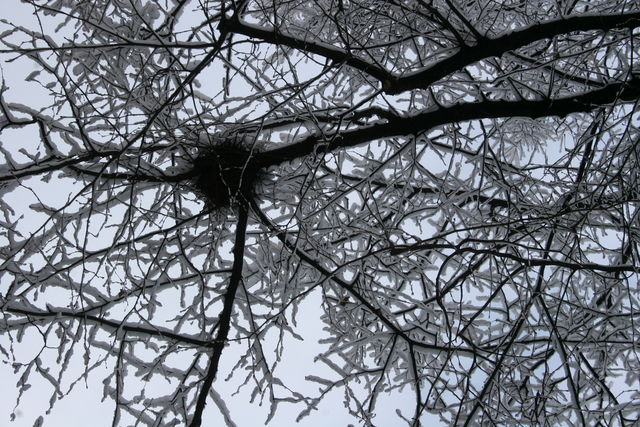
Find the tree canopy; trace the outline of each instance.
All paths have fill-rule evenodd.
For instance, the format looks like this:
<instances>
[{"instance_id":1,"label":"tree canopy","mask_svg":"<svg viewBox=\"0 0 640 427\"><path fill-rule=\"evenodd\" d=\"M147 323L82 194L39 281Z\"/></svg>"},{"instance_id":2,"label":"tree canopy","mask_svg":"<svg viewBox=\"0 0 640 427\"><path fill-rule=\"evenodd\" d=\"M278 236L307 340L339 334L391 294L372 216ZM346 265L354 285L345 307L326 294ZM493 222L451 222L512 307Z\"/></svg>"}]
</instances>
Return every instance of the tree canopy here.
<instances>
[{"instance_id":1,"label":"tree canopy","mask_svg":"<svg viewBox=\"0 0 640 427\"><path fill-rule=\"evenodd\" d=\"M338 422L362 425L633 425L640 416L639 300L640 184L640 4L625 0L159 0L13 0L2 4L20 11L0 22L0 51L3 75L0 106L0 354L18 379L18 408L28 405L29 389L37 378L48 384L49 410L94 376L102 382L114 425L207 425L216 415L232 426L241 414L228 405L234 394L246 395L245 410L260 413L259 424L289 413L291 419L320 426L324 399L339 399ZM32 415L37 425L48 424L45 412Z\"/></svg>"}]
</instances>

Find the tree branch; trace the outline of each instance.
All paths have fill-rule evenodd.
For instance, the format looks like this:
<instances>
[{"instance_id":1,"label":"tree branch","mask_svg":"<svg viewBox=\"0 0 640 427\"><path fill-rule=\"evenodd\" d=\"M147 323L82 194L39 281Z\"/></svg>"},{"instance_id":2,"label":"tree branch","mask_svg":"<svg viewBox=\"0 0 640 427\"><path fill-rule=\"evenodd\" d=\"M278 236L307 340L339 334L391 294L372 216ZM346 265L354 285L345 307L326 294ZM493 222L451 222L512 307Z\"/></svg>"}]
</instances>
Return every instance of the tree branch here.
<instances>
[{"instance_id":1,"label":"tree branch","mask_svg":"<svg viewBox=\"0 0 640 427\"><path fill-rule=\"evenodd\" d=\"M403 76L398 76L377 65L353 55L352 53L328 44L299 39L283 33L277 28L267 29L235 19L229 20L224 27L228 31L264 41L279 46L284 46L319 55L338 63L344 63L369 75L382 82L383 90L389 94L397 94L414 89L427 87L455 71L485 58L501 55L512 50L525 46L536 41L555 37L560 35L578 31L605 31L624 28L634 28L640 25L640 12L609 15L583 15L541 23L509 33L494 39L480 38L475 46L463 46L453 55L423 69Z\"/></svg>"},{"instance_id":2,"label":"tree branch","mask_svg":"<svg viewBox=\"0 0 640 427\"><path fill-rule=\"evenodd\" d=\"M492 101L458 104L406 117L387 115L387 122L345 131L322 135L312 135L296 143L257 154L252 160L253 164L259 167L272 166L317 152L327 152L340 148L352 147L365 143L384 138L422 133L440 125L470 120L510 117L522 117L537 118L551 116L564 116L574 113L588 112L600 106L617 102L635 102L640 96L640 78L634 75L627 82L613 83L599 89L567 97L556 99L510 101Z\"/></svg>"},{"instance_id":3,"label":"tree branch","mask_svg":"<svg viewBox=\"0 0 640 427\"><path fill-rule=\"evenodd\" d=\"M217 374L220 359L223 349L227 342L227 338L230 328L231 316L234 305L235 295L241 280L244 261L244 252L248 215L248 206L244 203L240 203L236 227L236 233L233 254L233 265L228 287L224 297L223 308L218 320L218 332L214 341L208 369L200 390L197 400L196 408L189 427L199 427L202 422L202 414L213 382Z\"/></svg>"},{"instance_id":4,"label":"tree branch","mask_svg":"<svg viewBox=\"0 0 640 427\"><path fill-rule=\"evenodd\" d=\"M497 56L537 41L552 38L560 35L578 31L593 31L598 30L605 31L624 28L634 28L640 25L640 12L633 13L610 15L584 15L546 22L521 29L494 39L485 38L480 40L475 46L461 48L457 53L423 70L401 77L393 78L383 84L383 90L389 94L398 94L405 91L420 88L426 88L455 71L485 58Z\"/></svg>"}]
</instances>

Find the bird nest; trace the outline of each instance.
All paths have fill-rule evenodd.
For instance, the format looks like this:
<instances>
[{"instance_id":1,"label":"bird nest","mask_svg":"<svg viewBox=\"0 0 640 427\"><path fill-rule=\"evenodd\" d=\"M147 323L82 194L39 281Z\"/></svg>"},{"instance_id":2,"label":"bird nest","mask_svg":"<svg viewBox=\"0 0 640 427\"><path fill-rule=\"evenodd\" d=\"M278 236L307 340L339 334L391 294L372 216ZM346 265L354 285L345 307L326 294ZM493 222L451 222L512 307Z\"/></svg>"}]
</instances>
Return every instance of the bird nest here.
<instances>
[{"instance_id":1,"label":"bird nest","mask_svg":"<svg viewBox=\"0 0 640 427\"><path fill-rule=\"evenodd\" d=\"M250 196L257 169L251 162L251 151L238 144L223 144L211 148L199 156L194 162L195 177L194 181L197 192L204 196L208 204L215 209L233 206L238 203L244 203Z\"/></svg>"}]
</instances>

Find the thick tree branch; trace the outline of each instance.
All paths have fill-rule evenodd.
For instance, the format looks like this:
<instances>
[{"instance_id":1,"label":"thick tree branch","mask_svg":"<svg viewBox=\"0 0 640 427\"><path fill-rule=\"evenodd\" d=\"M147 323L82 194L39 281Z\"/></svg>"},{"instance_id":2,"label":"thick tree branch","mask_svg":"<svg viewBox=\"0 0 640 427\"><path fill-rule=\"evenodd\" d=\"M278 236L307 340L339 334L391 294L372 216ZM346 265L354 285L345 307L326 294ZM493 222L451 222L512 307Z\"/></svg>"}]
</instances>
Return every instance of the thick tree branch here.
<instances>
[{"instance_id":1,"label":"thick tree branch","mask_svg":"<svg viewBox=\"0 0 640 427\"><path fill-rule=\"evenodd\" d=\"M344 63L352 67L362 71L381 81L387 80L392 78L392 74L377 65L368 62L352 54L334 46L317 41L303 40L294 37L283 33L276 28L267 29L235 19L230 19L223 28L233 33L243 35L279 46L285 46L322 56L337 63Z\"/></svg>"},{"instance_id":2,"label":"thick tree branch","mask_svg":"<svg viewBox=\"0 0 640 427\"><path fill-rule=\"evenodd\" d=\"M509 101L486 101L475 103L458 104L410 116L392 118L388 116L386 123L376 124L366 127L325 135L312 135L299 142L258 154L252 161L258 167L272 166L317 152L327 152L340 148L351 147L383 138L421 133L441 125L469 120L486 119L506 117L522 117L537 118L549 116L565 116L569 114L588 112L601 106L618 102L634 102L640 97L640 79L634 75L626 82L609 84L603 88L567 97L556 99Z\"/></svg>"},{"instance_id":3,"label":"thick tree branch","mask_svg":"<svg viewBox=\"0 0 640 427\"><path fill-rule=\"evenodd\" d=\"M461 48L457 53L423 70L404 76L391 79L383 84L383 89L390 94L397 94L408 90L427 87L455 71L485 58L497 56L537 41L552 38L560 35L578 31L606 31L624 28L634 28L640 25L640 13L627 13L629 14L605 15L588 15L576 16L565 19L551 21L531 26L502 36L494 39L485 38L480 40L475 46Z\"/></svg>"},{"instance_id":4,"label":"thick tree branch","mask_svg":"<svg viewBox=\"0 0 640 427\"><path fill-rule=\"evenodd\" d=\"M223 27L230 32L261 40L274 45L289 47L325 57L337 63L344 63L369 75L382 82L383 90L389 94L396 94L412 89L425 88L452 73L485 58L497 56L534 42L578 31L605 31L624 28L634 28L640 25L640 13L626 13L611 15L583 15L541 23L509 33L494 39L482 38L473 46L463 46L453 55L421 70L402 76L397 76L378 65L367 61L343 49L317 41L303 40L283 33L276 28L264 28L235 19L230 19Z\"/></svg>"},{"instance_id":5,"label":"thick tree branch","mask_svg":"<svg viewBox=\"0 0 640 427\"><path fill-rule=\"evenodd\" d=\"M246 203L240 203L238 209L238 217L236 227L236 233L233 251L233 265L228 287L224 297L223 308L220 314L217 325L218 331L213 346L209 366L198 395L195 411L189 427L199 427L202 422L202 414L213 382L217 374L220 358L227 341L230 328L231 316L234 305L236 292L242 279L242 273L244 262L244 250L246 239L246 234L248 215L248 208Z\"/></svg>"}]
</instances>

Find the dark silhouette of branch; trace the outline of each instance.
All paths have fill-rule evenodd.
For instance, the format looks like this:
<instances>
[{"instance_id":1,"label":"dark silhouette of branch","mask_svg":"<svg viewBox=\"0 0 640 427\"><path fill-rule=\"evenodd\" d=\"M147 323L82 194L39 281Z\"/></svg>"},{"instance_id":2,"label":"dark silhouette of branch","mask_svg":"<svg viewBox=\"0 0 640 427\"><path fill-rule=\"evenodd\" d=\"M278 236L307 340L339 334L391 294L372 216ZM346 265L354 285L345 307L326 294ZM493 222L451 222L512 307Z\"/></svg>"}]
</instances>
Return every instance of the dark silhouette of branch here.
<instances>
[{"instance_id":1,"label":"dark silhouette of branch","mask_svg":"<svg viewBox=\"0 0 640 427\"><path fill-rule=\"evenodd\" d=\"M426 88L450 74L482 59L501 55L534 42L578 31L608 31L616 29L630 29L640 26L640 13L625 13L606 15L580 15L536 24L493 39L485 37L478 39L474 46L460 46L457 53L445 59L439 60L422 70L412 72L402 76L397 76L381 67L340 48L307 40L303 40L282 33L277 29L266 29L259 26L243 22L239 18L231 19L225 24L225 28L234 33L262 40L275 45L286 46L322 56L337 63L344 63L369 75L380 81L385 92L391 94L397 94L411 89Z\"/></svg>"},{"instance_id":2,"label":"dark silhouette of branch","mask_svg":"<svg viewBox=\"0 0 640 427\"><path fill-rule=\"evenodd\" d=\"M462 103L406 117L387 118L386 122L352 130L347 130L322 136L310 136L298 142L276 149L259 153L252 162L259 167L272 166L314 153L330 152L336 149L350 147L388 137L417 134L422 133L441 125L469 120L508 117L520 117L537 118L549 116L565 116L569 114L587 112L615 102L635 102L640 96L640 79L634 75L628 82L612 83L600 89L557 99L510 101L486 101L474 103Z\"/></svg>"},{"instance_id":3,"label":"dark silhouette of branch","mask_svg":"<svg viewBox=\"0 0 640 427\"><path fill-rule=\"evenodd\" d=\"M223 307L220 313L216 327L217 331L212 347L209 363L205 377L203 379L198 396L195 411L189 425L191 427L199 427L202 423L202 415L212 384L217 375L220 358L227 341L230 328L231 316L234 306L236 293L242 279L242 274L244 262L244 249L246 241L246 236L248 217L248 208L245 203L241 203L238 208L238 220L236 224L235 239L233 250L233 265L231 274L227 288L224 297Z\"/></svg>"}]
</instances>

